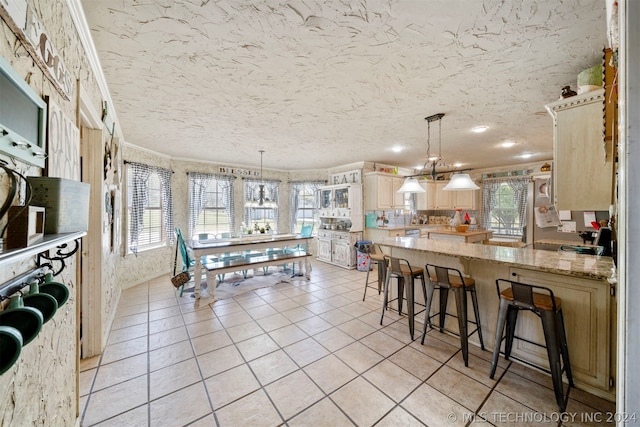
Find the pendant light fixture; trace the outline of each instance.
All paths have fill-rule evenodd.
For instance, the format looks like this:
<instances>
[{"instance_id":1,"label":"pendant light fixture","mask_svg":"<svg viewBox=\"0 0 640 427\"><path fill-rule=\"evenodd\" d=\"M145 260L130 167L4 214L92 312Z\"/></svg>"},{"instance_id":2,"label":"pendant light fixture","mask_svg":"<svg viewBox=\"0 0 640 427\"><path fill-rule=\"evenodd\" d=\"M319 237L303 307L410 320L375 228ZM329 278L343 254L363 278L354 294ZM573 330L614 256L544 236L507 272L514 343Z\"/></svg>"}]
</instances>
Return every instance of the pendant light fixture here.
<instances>
[{"instance_id":1,"label":"pendant light fixture","mask_svg":"<svg viewBox=\"0 0 640 427\"><path fill-rule=\"evenodd\" d=\"M427 145L427 160L423 166L423 170L430 166L432 170L431 174L433 179L435 180L436 174L436 167L444 164L442 160L441 147L441 125L440 120L444 117L444 113L440 113L427 117L424 119L428 122ZM427 191L421 186L416 178L412 176L406 178L402 186L397 192L421 193ZM438 121L439 125L439 146L437 155L432 155L431 150L430 127L432 122Z\"/></svg>"},{"instance_id":2,"label":"pendant light fixture","mask_svg":"<svg viewBox=\"0 0 640 427\"><path fill-rule=\"evenodd\" d=\"M427 191L423 188L415 177L407 177L404 181L402 186L396 191L399 193L423 193Z\"/></svg>"},{"instance_id":3,"label":"pendant light fixture","mask_svg":"<svg viewBox=\"0 0 640 427\"><path fill-rule=\"evenodd\" d=\"M477 190L481 188L476 185L467 173L456 173L451 176L450 181L442 190L445 191L456 191L473 190Z\"/></svg>"},{"instance_id":4,"label":"pendant light fixture","mask_svg":"<svg viewBox=\"0 0 640 427\"><path fill-rule=\"evenodd\" d=\"M441 135L441 121L445 114L439 113L424 118L428 123L427 146L427 159L422 169L431 168L431 178L436 181L437 174L436 167L447 167L442 156L441 144L442 140ZM450 182L442 189L446 191L478 190L480 187L476 185L467 173L455 173L451 175ZM406 178L402 186L397 192L423 192L425 191L419 184L414 175ZM430 129L431 123L438 121L438 151L436 155L431 152L431 146Z\"/></svg>"},{"instance_id":5,"label":"pendant light fixture","mask_svg":"<svg viewBox=\"0 0 640 427\"><path fill-rule=\"evenodd\" d=\"M273 201L266 197L265 185L263 178L263 158L264 150L259 150L261 158L260 165L260 178L261 182L258 186L258 198L246 202L245 205L246 208L262 208L266 209L277 208L277 202Z\"/></svg>"}]
</instances>

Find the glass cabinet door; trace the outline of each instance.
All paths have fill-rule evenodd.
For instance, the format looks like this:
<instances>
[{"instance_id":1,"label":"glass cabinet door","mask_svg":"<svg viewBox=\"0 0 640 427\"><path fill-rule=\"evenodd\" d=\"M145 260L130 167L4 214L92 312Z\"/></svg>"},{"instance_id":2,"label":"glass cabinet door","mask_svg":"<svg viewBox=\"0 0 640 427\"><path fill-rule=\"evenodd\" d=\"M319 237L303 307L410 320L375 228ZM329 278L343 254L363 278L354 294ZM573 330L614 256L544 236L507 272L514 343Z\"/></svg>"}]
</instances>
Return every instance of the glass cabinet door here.
<instances>
[{"instance_id":1,"label":"glass cabinet door","mask_svg":"<svg viewBox=\"0 0 640 427\"><path fill-rule=\"evenodd\" d=\"M332 196L332 190L330 189L321 189L320 192L320 208L322 209L331 208Z\"/></svg>"},{"instance_id":2,"label":"glass cabinet door","mask_svg":"<svg viewBox=\"0 0 640 427\"><path fill-rule=\"evenodd\" d=\"M335 207L338 208L348 208L349 206L349 187L345 187L343 188L339 188L335 189Z\"/></svg>"}]
</instances>

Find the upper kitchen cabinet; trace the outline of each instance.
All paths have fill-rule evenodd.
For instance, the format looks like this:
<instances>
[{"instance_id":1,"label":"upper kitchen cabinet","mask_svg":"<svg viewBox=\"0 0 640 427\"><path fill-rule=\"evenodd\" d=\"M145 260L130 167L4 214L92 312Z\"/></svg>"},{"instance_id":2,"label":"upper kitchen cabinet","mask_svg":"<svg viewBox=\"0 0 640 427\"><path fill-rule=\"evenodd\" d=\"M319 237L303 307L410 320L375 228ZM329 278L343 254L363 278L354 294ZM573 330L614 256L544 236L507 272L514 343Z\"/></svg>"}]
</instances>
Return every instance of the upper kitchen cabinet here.
<instances>
[{"instance_id":1,"label":"upper kitchen cabinet","mask_svg":"<svg viewBox=\"0 0 640 427\"><path fill-rule=\"evenodd\" d=\"M477 209L477 191L472 190L458 191L444 191L443 188L447 185L449 181L429 181L427 182L421 182L421 186L426 189L426 193L417 193L417 210L449 210L458 208L468 210L473 210Z\"/></svg>"},{"instance_id":2,"label":"upper kitchen cabinet","mask_svg":"<svg viewBox=\"0 0 640 427\"><path fill-rule=\"evenodd\" d=\"M614 145L612 139L606 140L604 133L604 88L563 99L547 105L546 108L554 120L554 199L556 208L564 210L608 210L612 202L614 179Z\"/></svg>"},{"instance_id":3,"label":"upper kitchen cabinet","mask_svg":"<svg viewBox=\"0 0 640 427\"><path fill-rule=\"evenodd\" d=\"M374 173L365 174L365 210L381 210L404 209L405 205L405 193L398 193L397 191L402 185L404 181L403 177L396 176L379 173Z\"/></svg>"}]
</instances>

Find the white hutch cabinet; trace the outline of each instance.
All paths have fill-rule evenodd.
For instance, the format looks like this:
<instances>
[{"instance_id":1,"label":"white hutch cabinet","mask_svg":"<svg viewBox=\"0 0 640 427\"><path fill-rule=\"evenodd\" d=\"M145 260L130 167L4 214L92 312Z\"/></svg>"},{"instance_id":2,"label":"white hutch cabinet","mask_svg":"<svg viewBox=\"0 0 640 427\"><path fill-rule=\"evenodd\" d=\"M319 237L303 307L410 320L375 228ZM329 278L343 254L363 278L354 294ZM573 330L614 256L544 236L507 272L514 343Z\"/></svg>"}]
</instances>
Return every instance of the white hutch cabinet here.
<instances>
[{"instance_id":1,"label":"white hutch cabinet","mask_svg":"<svg viewBox=\"0 0 640 427\"><path fill-rule=\"evenodd\" d=\"M341 184L321 187L319 191L320 203L320 217L321 221L317 244L317 260L351 269L356 267L356 256L355 243L362 238L363 223L362 196L362 184Z\"/></svg>"}]
</instances>

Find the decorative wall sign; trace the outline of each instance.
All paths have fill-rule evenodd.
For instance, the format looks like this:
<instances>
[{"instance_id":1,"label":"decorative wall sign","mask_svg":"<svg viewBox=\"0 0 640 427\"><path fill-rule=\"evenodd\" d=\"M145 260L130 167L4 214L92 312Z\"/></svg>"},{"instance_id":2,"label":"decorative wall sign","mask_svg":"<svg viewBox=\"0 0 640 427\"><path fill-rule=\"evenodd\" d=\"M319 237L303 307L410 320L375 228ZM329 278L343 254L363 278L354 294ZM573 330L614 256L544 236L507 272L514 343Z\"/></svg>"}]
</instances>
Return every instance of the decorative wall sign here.
<instances>
[{"instance_id":1,"label":"decorative wall sign","mask_svg":"<svg viewBox=\"0 0 640 427\"><path fill-rule=\"evenodd\" d=\"M48 158L47 162L48 176L53 177L65 178L76 181L80 181L80 139L79 130L72 121L67 118L59 107L49 97L45 97L48 104L48 113L47 134Z\"/></svg>"},{"instance_id":2,"label":"decorative wall sign","mask_svg":"<svg viewBox=\"0 0 640 427\"><path fill-rule=\"evenodd\" d=\"M26 7L24 0L0 0L0 15L6 22L21 42L47 78L51 81L56 90L67 100L71 100L74 88L74 79L62 60L58 52L51 42L46 30L31 7L26 9L26 16L22 17Z\"/></svg>"},{"instance_id":3,"label":"decorative wall sign","mask_svg":"<svg viewBox=\"0 0 640 427\"><path fill-rule=\"evenodd\" d=\"M12 21L17 28L15 29L24 30L26 26L27 4L27 0L0 0L0 7L4 9L7 15Z\"/></svg>"},{"instance_id":4,"label":"decorative wall sign","mask_svg":"<svg viewBox=\"0 0 640 427\"><path fill-rule=\"evenodd\" d=\"M61 93L67 100L71 100L73 93L73 80L70 73L64 64L58 52L49 39L46 29L38 19L34 10L30 8L27 13L26 36L29 41L35 49L36 59L44 65L44 69L50 77L50 79Z\"/></svg>"},{"instance_id":5,"label":"decorative wall sign","mask_svg":"<svg viewBox=\"0 0 640 427\"><path fill-rule=\"evenodd\" d=\"M251 170L232 167L221 166L220 165L219 170L220 173L229 174L237 176L247 177L256 176L260 176L260 172L258 171L253 171Z\"/></svg>"},{"instance_id":6,"label":"decorative wall sign","mask_svg":"<svg viewBox=\"0 0 640 427\"><path fill-rule=\"evenodd\" d=\"M329 175L329 185L358 183L361 183L361 170L356 170L338 173Z\"/></svg>"}]
</instances>

